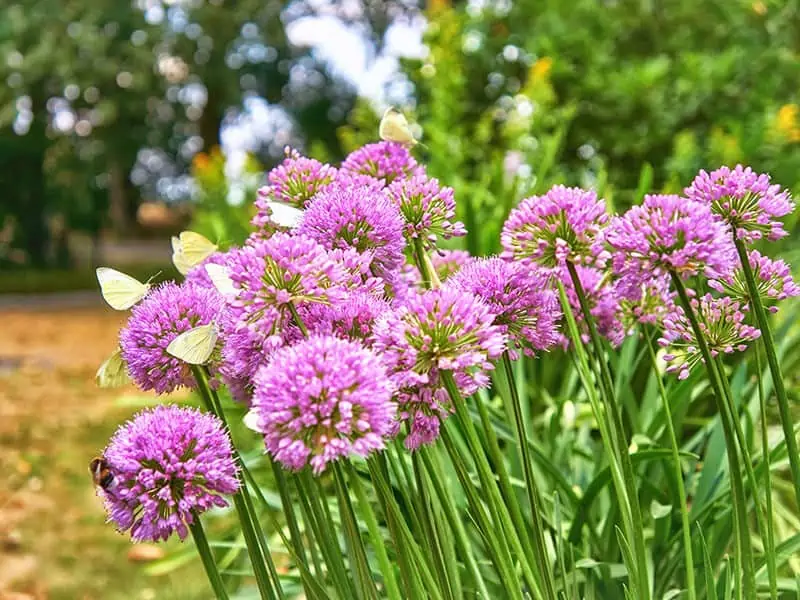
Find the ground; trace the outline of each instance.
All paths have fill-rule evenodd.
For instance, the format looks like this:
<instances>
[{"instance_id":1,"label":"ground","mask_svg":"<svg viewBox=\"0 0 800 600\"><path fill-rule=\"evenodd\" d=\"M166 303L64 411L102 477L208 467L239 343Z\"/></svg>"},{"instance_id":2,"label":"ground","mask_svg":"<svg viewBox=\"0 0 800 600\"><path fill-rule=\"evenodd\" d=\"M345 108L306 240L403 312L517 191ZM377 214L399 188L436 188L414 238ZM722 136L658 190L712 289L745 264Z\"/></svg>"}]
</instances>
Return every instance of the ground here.
<instances>
[{"instance_id":1,"label":"ground","mask_svg":"<svg viewBox=\"0 0 800 600\"><path fill-rule=\"evenodd\" d=\"M45 301L22 307L0 307L0 499L0 600L32 600L203 599L211 596L197 560L166 576L148 576L140 560L163 552L163 546L136 546L106 523L102 505L93 488L87 468L89 460L98 453L118 425L146 403L157 400L128 387L120 390L99 390L94 383L95 370L115 346L117 333L126 316L97 303L63 309L69 302Z\"/></svg>"}]
</instances>

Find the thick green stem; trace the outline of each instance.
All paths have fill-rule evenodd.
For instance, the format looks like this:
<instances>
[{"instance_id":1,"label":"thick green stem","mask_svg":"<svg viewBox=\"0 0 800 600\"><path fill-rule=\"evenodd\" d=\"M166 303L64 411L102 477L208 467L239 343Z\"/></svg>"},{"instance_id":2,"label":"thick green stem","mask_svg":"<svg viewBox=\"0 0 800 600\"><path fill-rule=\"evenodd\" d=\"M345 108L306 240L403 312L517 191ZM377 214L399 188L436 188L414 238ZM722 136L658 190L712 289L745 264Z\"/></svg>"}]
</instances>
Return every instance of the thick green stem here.
<instances>
[{"instance_id":1,"label":"thick green stem","mask_svg":"<svg viewBox=\"0 0 800 600\"><path fill-rule=\"evenodd\" d=\"M192 523L188 526L191 532L197 549L211 585L217 600L228 600L229 597L226 591L201 523L198 515L194 513Z\"/></svg>"},{"instance_id":2,"label":"thick green stem","mask_svg":"<svg viewBox=\"0 0 800 600\"><path fill-rule=\"evenodd\" d=\"M348 461L344 465L350 485L354 491L366 523L383 577L387 596L391 600L402 600L396 580L393 567L390 562L374 510L365 492L359 476L352 465Z\"/></svg>"},{"instance_id":3,"label":"thick green stem","mask_svg":"<svg viewBox=\"0 0 800 600\"><path fill-rule=\"evenodd\" d=\"M526 490L531 510L535 553L540 566L540 572L544 586L545 597L556 600L555 584L552 570L547 552L544 523L541 515L540 496L532 466L532 460L527 441L527 436L519 394L517 388L510 356L507 351L503 353L502 361L510 396L509 400L514 416L514 426L526 484Z\"/></svg>"},{"instance_id":4,"label":"thick green stem","mask_svg":"<svg viewBox=\"0 0 800 600\"><path fill-rule=\"evenodd\" d=\"M725 400L723 387L720 379L722 375L717 370L686 289L680 277L675 273L671 273L671 279L679 297L680 302L690 323L703 359L716 402L726 443L735 518L734 530L738 530L739 552L744 572L743 582L737 582L737 589L742 589L746 598L756 598L756 590L754 569L746 511L743 480L738 461L737 443L732 422L734 416L729 413Z\"/></svg>"},{"instance_id":5,"label":"thick green stem","mask_svg":"<svg viewBox=\"0 0 800 600\"><path fill-rule=\"evenodd\" d=\"M263 537L263 533L256 525L255 514L253 516L243 495L248 494L246 482L239 472L237 476L240 484L240 489L233 497L234 503L240 523L260 594L263 600L270 600L283 596L277 574L268 551L265 556L262 552L262 546L267 547L266 540L260 541L258 533ZM230 430L226 421L218 398L209 385L208 373L205 367L192 365L192 370L201 396L207 409L220 419L228 433ZM265 561L269 561L275 584L278 589L277 595L273 588L272 582ZM242 465L242 460L233 444L232 444L235 461L238 465Z\"/></svg>"},{"instance_id":6,"label":"thick green stem","mask_svg":"<svg viewBox=\"0 0 800 600\"><path fill-rule=\"evenodd\" d=\"M679 451L679 447L674 427L670 404L661 376L658 371L656 356L650 340L645 340L648 348L654 375L656 379L664 411L666 425L672 453L672 460L680 505L680 509L683 538L683 550L686 575L687 600L696 600L694 564L691 537L691 529L682 468Z\"/></svg>"},{"instance_id":7,"label":"thick green stem","mask_svg":"<svg viewBox=\"0 0 800 600\"><path fill-rule=\"evenodd\" d=\"M424 286L429 289L441 287L441 282L437 274L421 239L415 239L413 245L415 262L421 274Z\"/></svg>"},{"instance_id":8,"label":"thick green stem","mask_svg":"<svg viewBox=\"0 0 800 600\"><path fill-rule=\"evenodd\" d=\"M483 490L486 495L486 500L496 520L496 526L506 533L508 540L519 560L523 575L530 588L532 594L536 597L541 596L538 582L531 569L519 537L522 532L518 531L513 523L508 509L503 500L492 470L489 464L478 435L452 373L444 370L441 374L442 382L453 404L457 419L469 446Z\"/></svg>"},{"instance_id":9,"label":"thick green stem","mask_svg":"<svg viewBox=\"0 0 800 600\"><path fill-rule=\"evenodd\" d=\"M308 330L300 316L296 308L292 302L288 303L289 310L295 323L300 330L304 337L308 337L309 333Z\"/></svg>"},{"instance_id":10,"label":"thick green stem","mask_svg":"<svg viewBox=\"0 0 800 600\"><path fill-rule=\"evenodd\" d=\"M773 382L779 410L781 423L786 442L796 502L800 507L800 454L793 427L793 421L790 410L781 367L778 359L774 340L765 309L763 305L749 260L746 248L742 240L735 238L735 245L739 256L746 282L750 299L761 334L767 359Z\"/></svg>"},{"instance_id":11,"label":"thick green stem","mask_svg":"<svg viewBox=\"0 0 800 600\"><path fill-rule=\"evenodd\" d=\"M617 402L611 375L605 356L603 345L589 307L585 292L574 264L567 261L567 267L587 326L597 362L599 366L600 380L610 419L610 431L615 440L630 508L631 526L632 531L626 531L626 536L632 536L633 552L637 562L636 569L636 587L641 600L649 600L651 596L647 557L643 523L630 455L623 424L621 408Z\"/></svg>"},{"instance_id":12,"label":"thick green stem","mask_svg":"<svg viewBox=\"0 0 800 600\"><path fill-rule=\"evenodd\" d=\"M762 447L762 460L765 466L763 483L764 487L767 528L764 544L765 561L767 566L771 600L778 600L777 585L777 572L775 548L775 541L772 518L773 513L770 465L770 455L766 403L761 376L762 366L758 343L756 343L756 367L760 412L760 423Z\"/></svg>"}]
</instances>

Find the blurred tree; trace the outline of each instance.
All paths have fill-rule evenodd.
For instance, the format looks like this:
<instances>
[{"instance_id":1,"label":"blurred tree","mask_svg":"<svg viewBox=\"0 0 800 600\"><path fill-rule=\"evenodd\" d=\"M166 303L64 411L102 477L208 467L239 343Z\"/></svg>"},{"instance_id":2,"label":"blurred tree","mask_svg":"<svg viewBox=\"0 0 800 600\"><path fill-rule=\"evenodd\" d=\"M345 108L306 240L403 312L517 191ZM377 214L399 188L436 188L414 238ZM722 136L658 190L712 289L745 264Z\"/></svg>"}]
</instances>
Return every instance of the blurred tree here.
<instances>
[{"instance_id":1,"label":"blurred tree","mask_svg":"<svg viewBox=\"0 0 800 600\"><path fill-rule=\"evenodd\" d=\"M299 137L339 158L342 152L334 127L342 123L355 100L355 88L331 74L308 47L292 47L286 33L286 24L307 17L335 18L356 25L365 38L379 45L391 19L414 8L414 3L373 1L348 5L309 1L279 2L275 0L197 0L193 1L41 0L24 4L0 0L3 16L0 27L0 78L8 84L0 90L0 155L5 192L0 205L0 226L10 222L15 236L12 245L25 250L29 263L43 265L54 258L48 240L49 222L62 220L66 227L87 230L95 236L109 219L118 231L128 231L137 206L140 186L149 193L164 194L164 178L183 179L178 196L189 193L187 173L191 159L199 150L220 145L221 127L240 110L244 99L261 98L285 112L294 137L280 131L258 154L268 164L280 159L283 144Z\"/></svg>"}]
</instances>

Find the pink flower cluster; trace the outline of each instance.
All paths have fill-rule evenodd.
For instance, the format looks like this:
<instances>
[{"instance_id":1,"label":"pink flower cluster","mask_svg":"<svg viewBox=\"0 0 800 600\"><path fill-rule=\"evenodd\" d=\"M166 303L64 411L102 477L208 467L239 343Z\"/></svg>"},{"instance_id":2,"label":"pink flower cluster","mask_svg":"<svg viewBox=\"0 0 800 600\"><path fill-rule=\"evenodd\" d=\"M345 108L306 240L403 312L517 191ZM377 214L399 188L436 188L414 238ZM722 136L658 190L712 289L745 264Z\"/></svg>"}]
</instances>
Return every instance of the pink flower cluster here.
<instances>
[{"instance_id":1,"label":"pink flower cluster","mask_svg":"<svg viewBox=\"0 0 800 600\"><path fill-rule=\"evenodd\" d=\"M691 306L714 355L741 351L760 334L751 324L748 294L733 241L780 237L784 233L779 219L794 207L788 195L763 176L741 167L701 173L683 195L651 195L622 214L612 216L594 191L556 186L542 195L524 199L511 212L501 232L501 255L475 259L463 250L439 250L439 241L464 235L452 189L429 177L405 146L384 141L355 150L338 168L289 152L285 161L269 173L254 222L256 230L241 247L215 254L189 272L186 283L158 286L135 308L121 337L122 355L139 387L163 392L192 383L191 370L164 350L173 338L198 325L215 323L220 337L209 361L215 384L225 384L236 399L249 405L268 452L287 468L322 472L334 461L380 451L396 436L410 449L435 442L454 405L490 384L494 362L506 353L512 359L569 346L561 313L572 312L586 343L591 322L614 347L643 327L659 329L671 371L685 378L700 359L685 308L677 302L673 284L691 284ZM750 249L749 259L763 300L771 305L800 293L786 264ZM263 227L277 202L303 211L296 226Z\"/></svg>"}]
</instances>

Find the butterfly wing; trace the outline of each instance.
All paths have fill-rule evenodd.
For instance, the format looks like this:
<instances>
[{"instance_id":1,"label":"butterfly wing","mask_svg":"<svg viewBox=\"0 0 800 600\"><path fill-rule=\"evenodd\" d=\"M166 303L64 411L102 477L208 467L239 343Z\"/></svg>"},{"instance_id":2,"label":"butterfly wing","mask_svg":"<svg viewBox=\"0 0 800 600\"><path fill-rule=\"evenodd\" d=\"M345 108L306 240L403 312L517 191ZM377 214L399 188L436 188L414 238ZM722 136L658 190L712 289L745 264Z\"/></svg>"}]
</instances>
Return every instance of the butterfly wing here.
<instances>
[{"instance_id":1,"label":"butterfly wing","mask_svg":"<svg viewBox=\"0 0 800 600\"><path fill-rule=\"evenodd\" d=\"M126 368L126 365L121 355L121 351L118 347L101 365L96 374L96 381L98 386L102 388L112 388L124 385L130 381Z\"/></svg>"},{"instance_id":2,"label":"butterfly wing","mask_svg":"<svg viewBox=\"0 0 800 600\"><path fill-rule=\"evenodd\" d=\"M218 337L218 331L215 323L196 327L181 334L171 341L167 348L167 352L173 356L190 364L197 365L205 364L209 359L216 345Z\"/></svg>"},{"instance_id":3,"label":"butterfly wing","mask_svg":"<svg viewBox=\"0 0 800 600\"><path fill-rule=\"evenodd\" d=\"M289 205L274 201L268 201L267 204L270 210L270 220L279 226L292 229L298 227L302 219L303 215L303 211Z\"/></svg>"},{"instance_id":4,"label":"butterfly wing","mask_svg":"<svg viewBox=\"0 0 800 600\"><path fill-rule=\"evenodd\" d=\"M412 133L408 122L405 116L390 106L385 112L379 125L379 137L384 140L400 143L406 145L413 145L417 143Z\"/></svg>"},{"instance_id":5,"label":"butterfly wing","mask_svg":"<svg viewBox=\"0 0 800 600\"><path fill-rule=\"evenodd\" d=\"M130 276L113 269L106 267L101 267L96 270L97 277L101 290L102 296L110 306L116 310L127 310L141 300L148 292L150 288L149 284L142 283Z\"/></svg>"},{"instance_id":6,"label":"butterfly wing","mask_svg":"<svg viewBox=\"0 0 800 600\"><path fill-rule=\"evenodd\" d=\"M207 264L205 267L207 273L217 291L222 295L226 297L231 297L236 295L238 291L231 279L227 268L221 265L211 264Z\"/></svg>"},{"instance_id":7,"label":"butterfly wing","mask_svg":"<svg viewBox=\"0 0 800 600\"><path fill-rule=\"evenodd\" d=\"M218 246L199 233L188 231L183 231L179 236L180 251L187 261L194 266L206 259L218 250Z\"/></svg>"}]
</instances>

